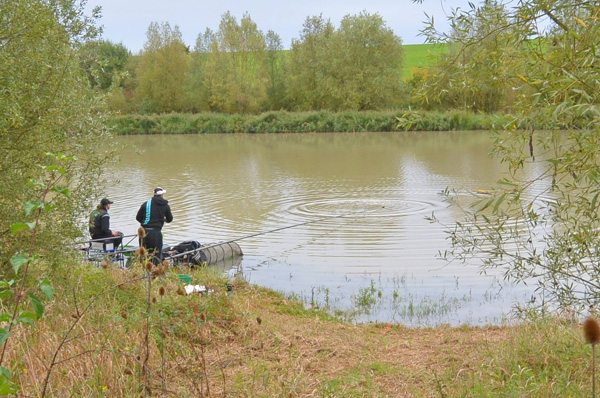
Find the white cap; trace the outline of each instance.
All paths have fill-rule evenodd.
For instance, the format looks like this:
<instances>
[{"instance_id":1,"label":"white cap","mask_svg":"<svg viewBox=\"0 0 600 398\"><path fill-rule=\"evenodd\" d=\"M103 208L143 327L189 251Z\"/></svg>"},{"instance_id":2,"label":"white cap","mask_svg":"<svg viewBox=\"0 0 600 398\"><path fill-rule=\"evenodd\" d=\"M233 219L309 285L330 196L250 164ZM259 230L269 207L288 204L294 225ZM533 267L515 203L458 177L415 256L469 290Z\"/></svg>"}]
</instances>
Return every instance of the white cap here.
<instances>
[{"instance_id":1,"label":"white cap","mask_svg":"<svg viewBox=\"0 0 600 398\"><path fill-rule=\"evenodd\" d=\"M154 189L154 195L162 195L166 193L166 192L167 191L160 187L158 187Z\"/></svg>"}]
</instances>

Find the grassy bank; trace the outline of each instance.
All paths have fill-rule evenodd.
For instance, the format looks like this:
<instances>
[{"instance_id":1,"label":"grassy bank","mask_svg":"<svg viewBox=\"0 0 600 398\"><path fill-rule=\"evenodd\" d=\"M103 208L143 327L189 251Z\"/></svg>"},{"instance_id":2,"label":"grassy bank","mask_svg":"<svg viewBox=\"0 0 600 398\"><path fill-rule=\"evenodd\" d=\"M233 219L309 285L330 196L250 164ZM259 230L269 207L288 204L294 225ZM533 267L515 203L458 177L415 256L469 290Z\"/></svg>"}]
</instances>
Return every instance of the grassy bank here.
<instances>
[{"instance_id":1,"label":"grassy bank","mask_svg":"<svg viewBox=\"0 0 600 398\"><path fill-rule=\"evenodd\" d=\"M144 134L201 134L224 133L286 133L309 132L329 132L408 131L487 130L514 122L510 115L495 115L475 114L457 111L449 112L420 112L414 111L374 112L288 112L271 112L258 115L232 115L212 113L194 114L134 115L115 116L111 122L115 133L119 135Z\"/></svg>"},{"instance_id":2,"label":"grassy bank","mask_svg":"<svg viewBox=\"0 0 600 398\"><path fill-rule=\"evenodd\" d=\"M148 282L148 272L139 265L129 272L112 267L94 268L74 264L50 273L57 293L43 318L32 328L16 329L9 345L9 359L25 396L40 396L47 380L46 396L103 397L111 396L252 397L380 397L591 396L591 346L584 344L578 325L554 320L538 319L513 327L408 329L398 325L355 325L344 323L322 312L304 309L301 304L272 291L251 285L240 279L230 281L206 268L190 271L196 283L207 286L209 294L186 295L177 274L180 270L162 269ZM233 292L228 292L227 283L233 283Z\"/></svg>"}]
</instances>

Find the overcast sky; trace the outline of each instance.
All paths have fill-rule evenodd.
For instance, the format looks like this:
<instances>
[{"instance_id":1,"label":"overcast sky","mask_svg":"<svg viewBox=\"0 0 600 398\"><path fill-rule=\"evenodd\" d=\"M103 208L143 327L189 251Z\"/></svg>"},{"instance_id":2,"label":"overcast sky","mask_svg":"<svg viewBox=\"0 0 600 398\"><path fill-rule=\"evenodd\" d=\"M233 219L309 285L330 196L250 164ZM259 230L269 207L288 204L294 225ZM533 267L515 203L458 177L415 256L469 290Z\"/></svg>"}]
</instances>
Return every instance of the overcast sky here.
<instances>
[{"instance_id":1,"label":"overcast sky","mask_svg":"<svg viewBox=\"0 0 600 398\"><path fill-rule=\"evenodd\" d=\"M104 28L103 38L116 43L121 42L135 54L143 48L148 27L151 22L169 22L171 26L178 25L182 33L185 44L193 48L198 34L204 32L207 27L216 32L223 13L229 11L239 21L246 11L264 34L271 29L280 36L285 48L289 48L293 38L299 38L303 23L308 16L322 15L326 19L330 19L336 29L344 15L355 15L363 11L373 14L378 13L386 23L405 44L421 44L425 39L417 34L424 27L425 13L434 17L437 29L447 30L447 17L454 8L468 9L468 0L424 0L422 4L416 4L409 0L372 0L368 1L348 0L215 0L209 1L189 0L88 0L87 9L91 10L94 6L102 6L102 16L100 23ZM477 4L478 0L471 0Z\"/></svg>"}]
</instances>

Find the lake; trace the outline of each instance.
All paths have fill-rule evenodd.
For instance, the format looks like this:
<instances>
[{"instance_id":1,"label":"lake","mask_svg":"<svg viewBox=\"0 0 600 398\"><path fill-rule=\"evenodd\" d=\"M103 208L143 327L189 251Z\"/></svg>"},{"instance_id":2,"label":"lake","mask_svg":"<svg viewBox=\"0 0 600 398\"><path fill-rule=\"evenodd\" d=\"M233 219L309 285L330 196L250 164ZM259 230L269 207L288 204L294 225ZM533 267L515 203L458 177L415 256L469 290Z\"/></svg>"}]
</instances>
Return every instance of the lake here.
<instances>
[{"instance_id":1,"label":"lake","mask_svg":"<svg viewBox=\"0 0 600 398\"><path fill-rule=\"evenodd\" d=\"M138 225L134 218L140 205L151 196L156 185L165 188L175 219L163 229L165 242L173 244L186 240L197 240L203 243L236 240L244 252L243 260L226 265L226 273L240 273L251 283L271 288L332 312L342 309L350 320L357 322L392 322L413 326L502 324L514 303L530 300L532 287L504 285L499 275L481 275L477 265L448 264L436 256L449 247L444 226L426 220L433 213L444 225L462 219L461 213L446 203L441 193L445 188L456 189L466 198L475 197L474 190L488 188L501 178L505 167L489 156L492 140L489 132L450 132L357 133L124 136L117 139L123 146L118 164L106 171L111 182L104 191L115 202L111 209L112 228L135 235Z\"/></svg>"}]
</instances>

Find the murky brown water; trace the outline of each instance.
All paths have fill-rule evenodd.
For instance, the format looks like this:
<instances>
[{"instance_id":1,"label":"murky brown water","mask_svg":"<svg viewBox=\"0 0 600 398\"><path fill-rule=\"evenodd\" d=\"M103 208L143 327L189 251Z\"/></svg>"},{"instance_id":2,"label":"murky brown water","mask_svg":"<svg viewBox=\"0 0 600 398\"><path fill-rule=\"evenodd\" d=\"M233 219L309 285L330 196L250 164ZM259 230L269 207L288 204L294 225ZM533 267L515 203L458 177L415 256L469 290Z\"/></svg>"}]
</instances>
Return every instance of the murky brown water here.
<instances>
[{"instance_id":1,"label":"murky brown water","mask_svg":"<svg viewBox=\"0 0 600 398\"><path fill-rule=\"evenodd\" d=\"M119 142L126 145L117 168L110 171L115 182L105 191L115 202L111 210L113 227L133 235L138 226L134 216L142 202L148 199L156 185L165 188L174 214L174 222L164 228L165 240L172 243L193 239L204 243L233 240L261 232L326 218L321 221L238 240L245 254L239 268L250 282L276 289L322 307L360 310L355 319L362 321L398 322L411 325L420 324L499 323L515 297L521 300L528 294L525 290L504 288L499 295L496 277L480 276L477 268L445 263L435 257L448 246L442 226L428 222L425 217L434 212L441 221L450 222L461 216L443 202L440 192L447 187L468 192L488 187L500 178L502 167L488 156L491 140L486 132L422 132L412 133L287 134L257 135L154 136L119 137Z\"/></svg>"}]
</instances>

